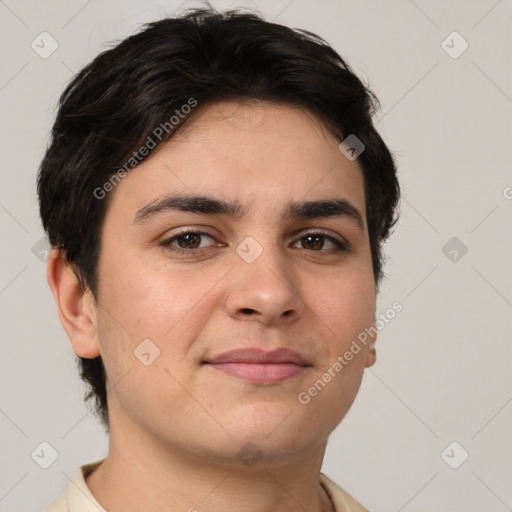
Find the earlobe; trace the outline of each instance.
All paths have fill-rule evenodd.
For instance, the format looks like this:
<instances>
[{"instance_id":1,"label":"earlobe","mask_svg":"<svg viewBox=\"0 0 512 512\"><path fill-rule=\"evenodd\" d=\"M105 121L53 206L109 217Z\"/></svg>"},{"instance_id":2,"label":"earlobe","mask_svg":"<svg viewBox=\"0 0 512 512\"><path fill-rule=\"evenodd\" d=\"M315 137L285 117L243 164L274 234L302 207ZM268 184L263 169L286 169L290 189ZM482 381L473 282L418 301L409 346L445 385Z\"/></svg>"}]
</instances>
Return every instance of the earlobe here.
<instances>
[{"instance_id":1,"label":"earlobe","mask_svg":"<svg viewBox=\"0 0 512 512\"><path fill-rule=\"evenodd\" d=\"M377 339L377 335L378 331L375 323L370 330L371 334L368 344L368 349L366 354L365 367L368 368L374 365L376 361L376 350L375 346Z\"/></svg>"},{"instance_id":2,"label":"earlobe","mask_svg":"<svg viewBox=\"0 0 512 512\"><path fill-rule=\"evenodd\" d=\"M373 347L369 347L368 350L366 357L365 366L366 368L370 367L374 365L376 361L376 349Z\"/></svg>"},{"instance_id":3,"label":"earlobe","mask_svg":"<svg viewBox=\"0 0 512 512\"><path fill-rule=\"evenodd\" d=\"M47 278L54 298L61 323L71 342L74 351L78 356L86 358L94 358L99 356L100 352L96 328L96 311L92 294L89 290L84 290L73 270L60 250L52 249L47 265Z\"/></svg>"}]
</instances>

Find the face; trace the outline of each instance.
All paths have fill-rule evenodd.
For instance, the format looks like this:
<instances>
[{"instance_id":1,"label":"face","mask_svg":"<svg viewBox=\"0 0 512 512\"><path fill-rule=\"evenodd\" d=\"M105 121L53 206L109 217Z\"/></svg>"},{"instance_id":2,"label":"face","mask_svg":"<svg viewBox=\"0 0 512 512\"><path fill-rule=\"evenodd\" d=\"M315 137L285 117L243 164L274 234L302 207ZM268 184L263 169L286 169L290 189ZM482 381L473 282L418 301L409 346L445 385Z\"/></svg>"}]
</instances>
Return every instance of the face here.
<instances>
[{"instance_id":1,"label":"face","mask_svg":"<svg viewBox=\"0 0 512 512\"><path fill-rule=\"evenodd\" d=\"M367 344L337 371L332 366L350 347L359 334L375 322L375 287L366 222L363 174L357 161L350 161L338 150L339 143L316 117L301 108L274 104L229 102L208 107L179 133L124 178L111 193L102 233L102 245L98 268L98 302L95 323L99 348L106 368L111 432L130 428L177 451L228 462L248 442L255 444L269 462L302 457L321 446L352 405L365 367L374 363ZM294 351L301 364L285 353L281 364L211 363L227 351L250 348L267 352L283 348ZM331 380L311 394L307 392L330 369Z\"/></svg>"}]
</instances>

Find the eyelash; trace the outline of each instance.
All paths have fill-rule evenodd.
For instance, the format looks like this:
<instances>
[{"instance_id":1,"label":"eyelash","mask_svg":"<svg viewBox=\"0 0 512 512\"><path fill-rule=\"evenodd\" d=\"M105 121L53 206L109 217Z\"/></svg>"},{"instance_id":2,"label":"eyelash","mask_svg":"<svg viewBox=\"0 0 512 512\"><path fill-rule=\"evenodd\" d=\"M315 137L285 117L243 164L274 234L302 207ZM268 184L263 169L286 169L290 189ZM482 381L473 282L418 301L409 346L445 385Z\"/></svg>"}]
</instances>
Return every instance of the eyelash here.
<instances>
[{"instance_id":1,"label":"eyelash","mask_svg":"<svg viewBox=\"0 0 512 512\"><path fill-rule=\"evenodd\" d=\"M201 254L206 248L184 249L171 244L179 238L187 235L188 234L192 234L209 237L209 238L214 239L214 237L207 233L191 229L189 230L185 230L165 240L161 241L159 245L168 249L169 249L177 254L184 254L188 255L195 254ZM347 243L341 241L334 237L327 234L321 230L306 231L296 240L298 241L309 236L320 236L332 242L337 247L332 251L320 249L319 251L312 250L308 252L320 253L324 252L329 253L336 252L348 252L349 248Z\"/></svg>"}]
</instances>

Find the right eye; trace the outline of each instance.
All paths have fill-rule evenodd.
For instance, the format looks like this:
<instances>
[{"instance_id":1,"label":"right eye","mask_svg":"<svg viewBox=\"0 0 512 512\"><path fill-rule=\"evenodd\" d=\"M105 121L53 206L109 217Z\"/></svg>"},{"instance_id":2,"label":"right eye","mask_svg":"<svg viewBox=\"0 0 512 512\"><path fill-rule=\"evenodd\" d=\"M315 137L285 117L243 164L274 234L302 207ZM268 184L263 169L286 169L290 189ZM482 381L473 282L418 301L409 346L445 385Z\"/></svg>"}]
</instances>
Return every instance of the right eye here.
<instances>
[{"instance_id":1,"label":"right eye","mask_svg":"<svg viewBox=\"0 0 512 512\"><path fill-rule=\"evenodd\" d=\"M203 244L204 239L209 239L213 241L215 239L210 235L201 231L186 230L188 231L183 231L171 237L160 242L160 245L180 254L195 254L204 250L212 245L211 243L207 245L206 243Z\"/></svg>"}]
</instances>

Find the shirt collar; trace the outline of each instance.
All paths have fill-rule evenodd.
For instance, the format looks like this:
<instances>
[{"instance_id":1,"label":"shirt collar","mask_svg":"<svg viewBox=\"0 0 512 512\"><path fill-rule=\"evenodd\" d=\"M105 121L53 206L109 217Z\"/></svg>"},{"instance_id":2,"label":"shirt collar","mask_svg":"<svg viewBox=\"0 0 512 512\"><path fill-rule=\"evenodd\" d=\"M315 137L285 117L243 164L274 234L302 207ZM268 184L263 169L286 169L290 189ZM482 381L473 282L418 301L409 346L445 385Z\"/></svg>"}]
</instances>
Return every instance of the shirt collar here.
<instances>
[{"instance_id":1,"label":"shirt collar","mask_svg":"<svg viewBox=\"0 0 512 512\"><path fill-rule=\"evenodd\" d=\"M107 512L98 502L92 494L85 481L85 478L97 468L104 460L104 459L92 463L81 466L74 474L68 484L66 491L66 499L69 512Z\"/></svg>"}]
</instances>

